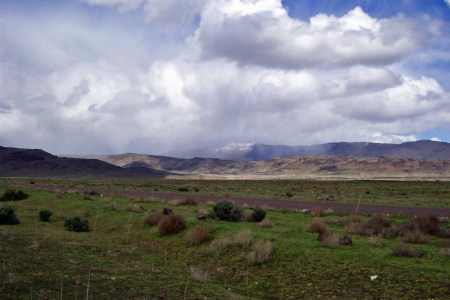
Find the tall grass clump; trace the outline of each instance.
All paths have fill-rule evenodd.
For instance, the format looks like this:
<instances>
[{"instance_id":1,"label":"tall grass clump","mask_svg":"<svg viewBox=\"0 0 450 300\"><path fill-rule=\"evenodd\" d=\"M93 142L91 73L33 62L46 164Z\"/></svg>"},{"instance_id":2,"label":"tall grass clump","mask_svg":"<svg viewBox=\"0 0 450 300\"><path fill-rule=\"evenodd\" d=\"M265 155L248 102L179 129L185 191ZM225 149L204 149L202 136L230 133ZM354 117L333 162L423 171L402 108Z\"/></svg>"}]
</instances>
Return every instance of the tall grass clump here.
<instances>
[{"instance_id":1,"label":"tall grass clump","mask_svg":"<svg viewBox=\"0 0 450 300\"><path fill-rule=\"evenodd\" d=\"M21 190L10 189L6 190L0 198L0 202L17 201L26 199L29 197L28 194L25 193Z\"/></svg>"},{"instance_id":2,"label":"tall grass clump","mask_svg":"<svg viewBox=\"0 0 450 300\"><path fill-rule=\"evenodd\" d=\"M165 216L159 221L159 222L157 226L157 232L161 234L161 235L165 235L177 233L179 232L186 227L186 222L183 216L178 214L173 214Z\"/></svg>"},{"instance_id":3,"label":"tall grass clump","mask_svg":"<svg viewBox=\"0 0 450 300\"><path fill-rule=\"evenodd\" d=\"M65 220L64 225L65 228L70 231L81 232L85 232L89 231L89 222L87 218L81 217L77 215L73 215Z\"/></svg>"},{"instance_id":4,"label":"tall grass clump","mask_svg":"<svg viewBox=\"0 0 450 300\"><path fill-rule=\"evenodd\" d=\"M419 230L414 230L406 233L402 239L405 242L410 243L423 244L428 242L429 240L427 236L422 232Z\"/></svg>"},{"instance_id":5,"label":"tall grass clump","mask_svg":"<svg viewBox=\"0 0 450 300\"><path fill-rule=\"evenodd\" d=\"M317 233L324 232L327 230L327 226L325 222L324 221L317 218L310 223L306 226L305 230L308 232L313 232Z\"/></svg>"},{"instance_id":6,"label":"tall grass clump","mask_svg":"<svg viewBox=\"0 0 450 300\"><path fill-rule=\"evenodd\" d=\"M234 243L229 237L225 237L217 240L212 241L210 244L205 247L203 251L205 255L212 256L225 249L234 245Z\"/></svg>"},{"instance_id":7,"label":"tall grass clump","mask_svg":"<svg viewBox=\"0 0 450 300\"><path fill-rule=\"evenodd\" d=\"M49 222L50 220L50 218L53 213L51 210L45 209L46 210L41 210L39 213L39 217L41 221L45 222Z\"/></svg>"},{"instance_id":8,"label":"tall grass clump","mask_svg":"<svg viewBox=\"0 0 450 300\"><path fill-rule=\"evenodd\" d=\"M3 225L13 225L20 224L20 222L18 218L15 213L15 208L11 206L2 206L0 209L0 224Z\"/></svg>"},{"instance_id":9,"label":"tall grass clump","mask_svg":"<svg viewBox=\"0 0 450 300\"><path fill-rule=\"evenodd\" d=\"M265 228L269 228L273 227L272 221L271 223L270 221L266 219L262 221L259 224L260 227Z\"/></svg>"},{"instance_id":10,"label":"tall grass clump","mask_svg":"<svg viewBox=\"0 0 450 300\"><path fill-rule=\"evenodd\" d=\"M248 229L243 229L237 233L235 237L234 242L235 245L243 248L247 248L250 246L252 239L252 234L250 230Z\"/></svg>"},{"instance_id":11,"label":"tall grass clump","mask_svg":"<svg viewBox=\"0 0 450 300\"><path fill-rule=\"evenodd\" d=\"M129 204L124 207L124 210L131 212L139 213L143 211L145 209L134 204Z\"/></svg>"},{"instance_id":12,"label":"tall grass clump","mask_svg":"<svg viewBox=\"0 0 450 300\"><path fill-rule=\"evenodd\" d=\"M249 264L260 264L268 261L270 257L270 255L273 251L275 246L274 243L268 240L257 240L252 247L252 251L248 254L247 260Z\"/></svg>"},{"instance_id":13,"label":"tall grass clump","mask_svg":"<svg viewBox=\"0 0 450 300\"><path fill-rule=\"evenodd\" d=\"M161 211L155 212L157 211L154 211L149 213L144 216L144 224L146 224L152 226L156 225L163 219L164 215Z\"/></svg>"},{"instance_id":14,"label":"tall grass clump","mask_svg":"<svg viewBox=\"0 0 450 300\"><path fill-rule=\"evenodd\" d=\"M331 233L327 235L322 239L321 244L325 247L329 248L333 248L333 249L338 247L339 245L339 239Z\"/></svg>"},{"instance_id":15,"label":"tall grass clump","mask_svg":"<svg viewBox=\"0 0 450 300\"><path fill-rule=\"evenodd\" d=\"M242 212L242 208L234 203L228 200L226 200L218 203L213 207L213 211L211 214L211 218L227 221L234 222L238 222L241 220Z\"/></svg>"},{"instance_id":16,"label":"tall grass clump","mask_svg":"<svg viewBox=\"0 0 450 300\"><path fill-rule=\"evenodd\" d=\"M203 243L208 237L211 232L211 230L208 226L204 225L201 224L194 227L187 232L186 237L185 237L187 242L191 245L199 245Z\"/></svg>"},{"instance_id":17,"label":"tall grass clump","mask_svg":"<svg viewBox=\"0 0 450 300\"><path fill-rule=\"evenodd\" d=\"M310 214L314 217L321 217L326 215L325 209L320 207L315 207L317 208L312 208L310 212Z\"/></svg>"}]
</instances>

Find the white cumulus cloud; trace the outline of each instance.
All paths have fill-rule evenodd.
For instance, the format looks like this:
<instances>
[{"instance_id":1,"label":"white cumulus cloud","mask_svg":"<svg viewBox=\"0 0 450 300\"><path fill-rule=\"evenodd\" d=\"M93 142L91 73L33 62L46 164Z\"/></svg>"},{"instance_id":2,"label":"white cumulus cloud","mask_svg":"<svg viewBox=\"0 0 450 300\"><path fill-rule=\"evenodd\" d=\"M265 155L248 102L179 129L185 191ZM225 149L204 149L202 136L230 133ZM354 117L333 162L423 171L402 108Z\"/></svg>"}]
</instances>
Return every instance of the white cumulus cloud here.
<instances>
[{"instance_id":1,"label":"white cumulus cloud","mask_svg":"<svg viewBox=\"0 0 450 300\"><path fill-rule=\"evenodd\" d=\"M222 57L244 64L252 64L272 67L301 69L327 66L360 64L367 65L385 65L399 60L424 46L430 33L426 31L418 31L415 22L400 15L389 19L380 19L372 18L359 7L355 8L342 17L320 14L312 18L307 22L291 18L279 0L243 1L231 1L219 0L209 2L203 11L200 25L194 37L193 42L198 44L203 57L212 59Z\"/></svg>"}]
</instances>

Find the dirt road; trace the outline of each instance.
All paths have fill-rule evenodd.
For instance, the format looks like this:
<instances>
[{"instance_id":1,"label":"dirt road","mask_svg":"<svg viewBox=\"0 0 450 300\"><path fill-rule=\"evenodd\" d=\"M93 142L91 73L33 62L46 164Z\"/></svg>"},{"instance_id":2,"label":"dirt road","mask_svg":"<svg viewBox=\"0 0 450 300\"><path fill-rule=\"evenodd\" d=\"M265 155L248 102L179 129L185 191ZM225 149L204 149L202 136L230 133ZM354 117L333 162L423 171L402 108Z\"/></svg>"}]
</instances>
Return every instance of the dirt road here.
<instances>
[{"instance_id":1,"label":"dirt road","mask_svg":"<svg viewBox=\"0 0 450 300\"><path fill-rule=\"evenodd\" d=\"M334 212L343 213L352 213L367 214L380 213L394 215L433 215L439 217L450 217L450 209L442 208L413 207L397 206L374 205L362 204L358 205L354 204L331 202L305 202L293 200L260 199L250 198L240 198L202 195L182 194L160 193L144 191L116 190L108 189L96 189L96 191L104 195L131 197L152 197L163 200L183 199L188 197L193 198L199 203L203 203L218 202L224 200L231 200L240 205L246 204L251 207L258 206L264 206L269 208L294 210L309 209L316 207L331 208ZM26 187L32 189L40 189L54 191L73 191L73 188L60 186L36 185L27 185ZM89 189L81 189L77 192L89 191Z\"/></svg>"}]
</instances>

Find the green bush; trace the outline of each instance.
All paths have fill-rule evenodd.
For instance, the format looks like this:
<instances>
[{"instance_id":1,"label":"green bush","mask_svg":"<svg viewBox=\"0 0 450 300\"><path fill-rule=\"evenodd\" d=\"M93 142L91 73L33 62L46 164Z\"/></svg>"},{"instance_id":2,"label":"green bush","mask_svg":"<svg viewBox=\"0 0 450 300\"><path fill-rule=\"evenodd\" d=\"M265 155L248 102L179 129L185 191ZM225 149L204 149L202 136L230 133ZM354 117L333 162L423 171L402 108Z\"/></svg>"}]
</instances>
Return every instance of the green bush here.
<instances>
[{"instance_id":1,"label":"green bush","mask_svg":"<svg viewBox=\"0 0 450 300\"><path fill-rule=\"evenodd\" d=\"M77 215L75 215L66 219L64 225L65 228L70 231L82 232L86 232L89 231L89 222L87 218L81 217Z\"/></svg>"},{"instance_id":2,"label":"green bush","mask_svg":"<svg viewBox=\"0 0 450 300\"><path fill-rule=\"evenodd\" d=\"M41 210L39 213L39 217L41 221L45 222L49 222L50 220L51 215L53 214L51 210L50 210L44 209L46 210Z\"/></svg>"},{"instance_id":3,"label":"green bush","mask_svg":"<svg viewBox=\"0 0 450 300\"><path fill-rule=\"evenodd\" d=\"M15 208L10 206L2 206L0 209L0 224L8 225L12 225L19 224L20 222L15 213Z\"/></svg>"},{"instance_id":4,"label":"green bush","mask_svg":"<svg viewBox=\"0 0 450 300\"><path fill-rule=\"evenodd\" d=\"M242 208L230 201L226 200L218 203L213 207L213 211L211 215L214 218L221 220L229 221L233 222L237 222L241 220L242 212Z\"/></svg>"},{"instance_id":5,"label":"green bush","mask_svg":"<svg viewBox=\"0 0 450 300\"><path fill-rule=\"evenodd\" d=\"M5 191L1 198L0 196L0 201L4 202L9 201L17 201L22 200L28 198L28 195L21 190L16 191L15 189L12 189Z\"/></svg>"},{"instance_id":6,"label":"green bush","mask_svg":"<svg viewBox=\"0 0 450 300\"><path fill-rule=\"evenodd\" d=\"M266 214L266 210L260 207L255 207L253 210L252 217L255 222L260 222L265 218Z\"/></svg>"}]
</instances>

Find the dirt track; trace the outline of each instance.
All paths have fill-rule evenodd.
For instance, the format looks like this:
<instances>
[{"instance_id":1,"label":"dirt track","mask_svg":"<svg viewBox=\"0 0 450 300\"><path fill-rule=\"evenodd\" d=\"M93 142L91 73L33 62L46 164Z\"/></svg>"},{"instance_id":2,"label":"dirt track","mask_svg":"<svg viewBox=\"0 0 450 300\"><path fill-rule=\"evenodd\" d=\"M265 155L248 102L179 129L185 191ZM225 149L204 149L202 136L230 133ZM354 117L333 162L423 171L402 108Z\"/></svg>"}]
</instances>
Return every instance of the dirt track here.
<instances>
[{"instance_id":1,"label":"dirt track","mask_svg":"<svg viewBox=\"0 0 450 300\"><path fill-rule=\"evenodd\" d=\"M216 202L224 200L232 200L241 205L246 204L249 206L265 206L270 208L296 210L307 209L317 207L329 208L338 213L355 213L357 209L359 214L364 214L381 213L393 215L432 215L440 217L450 217L450 209L442 208L413 207L376 205L360 204L357 208L357 204L322 202L305 202L293 200L260 199L250 198L238 198L215 196L183 194L160 193L141 191L96 189L96 191L104 195L131 197L152 197L163 200L182 199L188 197L196 199L198 203ZM26 188L56 191L65 191L74 189L60 186L51 186L27 185ZM88 191L91 189L85 189L78 192Z\"/></svg>"}]
</instances>

